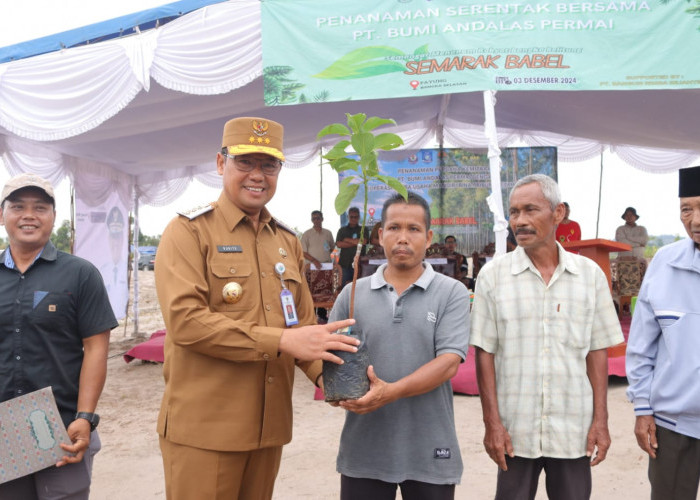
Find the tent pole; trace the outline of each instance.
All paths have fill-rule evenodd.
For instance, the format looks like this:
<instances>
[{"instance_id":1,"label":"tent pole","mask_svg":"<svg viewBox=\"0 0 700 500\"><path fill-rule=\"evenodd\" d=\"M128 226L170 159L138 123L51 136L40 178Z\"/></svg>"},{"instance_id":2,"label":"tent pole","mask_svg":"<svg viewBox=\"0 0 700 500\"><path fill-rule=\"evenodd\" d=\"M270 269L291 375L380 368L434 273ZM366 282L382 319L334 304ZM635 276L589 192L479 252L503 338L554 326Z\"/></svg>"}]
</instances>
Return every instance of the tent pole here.
<instances>
[{"instance_id":1,"label":"tent pole","mask_svg":"<svg viewBox=\"0 0 700 500\"><path fill-rule=\"evenodd\" d=\"M603 146L601 146L600 159L600 165L599 186L598 205L597 212L596 229L595 238L598 239L599 231L600 212L601 208L602 196L603 167L604 166L603 161L603 155L604 151Z\"/></svg>"},{"instance_id":2,"label":"tent pole","mask_svg":"<svg viewBox=\"0 0 700 500\"><path fill-rule=\"evenodd\" d=\"M70 184L70 248L70 253L74 255L75 230L75 188L73 183L71 179Z\"/></svg>"},{"instance_id":3,"label":"tent pole","mask_svg":"<svg viewBox=\"0 0 700 500\"><path fill-rule=\"evenodd\" d=\"M495 235L495 255L501 255L506 253L506 248L507 228L508 224L504 216L502 196L501 177L501 168L502 162L500 157L501 151L498 144L498 139L495 118L495 111L496 91L484 91L483 94L485 117L484 130L485 135L488 141L488 151L491 185L491 194L486 198L489 208L493 214L494 224L493 228Z\"/></svg>"},{"instance_id":4,"label":"tent pole","mask_svg":"<svg viewBox=\"0 0 700 500\"><path fill-rule=\"evenodd\" d=\"M438 154L439 176L441 186L444 181L444 169L445 165L444 152L444 123L446 118L446 114L448 109L451 95L449 94L442 95L440 110L438 114L435 134L439 149ZM439 217L444 217L444 198L445 190L440 188L439 193ZM441 239L438 235L438 242L444 241L445 233L443 233Z\"/></svg>"},{"instance_id":5,"label":"tent pole","mask_svg":"<svg viewBox=\"0 0 700 500\"><path fill-rule=\"evenodd\" d=\"M133 189L133 204L134 208L133 212L134 222L133 238L132 242L134 250L132 253L132 273L134 277L133 284L133 293L134 297L132 306L133 310L134 325L133 330L133 336L136 337L139 331L139 283L138 264L140 257L138 246L140 229L139 226L139 199L136 193L136 189Z\"/></svg>"},{"instance_id":6,"label":"tent pole","mask_svg":"<svg viewBox=\"0 0 700 500\"><path fill-rule=\"evenodd\" d=\"M320 175L319 188L319 210L323 212L323 158L322 147L320 147L319 152L319 171Z\"/></svg>"}]
</instances>

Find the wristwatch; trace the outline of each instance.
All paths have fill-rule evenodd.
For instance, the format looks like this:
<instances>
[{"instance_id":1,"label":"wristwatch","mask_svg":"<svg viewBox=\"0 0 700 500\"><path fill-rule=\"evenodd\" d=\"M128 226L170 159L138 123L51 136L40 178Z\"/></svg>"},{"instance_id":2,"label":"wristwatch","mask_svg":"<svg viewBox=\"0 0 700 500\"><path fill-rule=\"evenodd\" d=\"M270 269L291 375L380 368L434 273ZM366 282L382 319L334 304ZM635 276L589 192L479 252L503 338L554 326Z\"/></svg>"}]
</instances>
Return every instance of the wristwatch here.
<instances>
[{"instance_id":1,"label":"wristwatch","mask_svg":"<svg viewBox=\"0 0 700 500\"><path fill-rule=\"evenodd\" d=\"M81 419L87 420L90 424L90 428L91 432L95 430L99 423L100 419L99 415L95 413L83 412L77 412L75 416L74 420Z\"/></svg>"}]
</instances>

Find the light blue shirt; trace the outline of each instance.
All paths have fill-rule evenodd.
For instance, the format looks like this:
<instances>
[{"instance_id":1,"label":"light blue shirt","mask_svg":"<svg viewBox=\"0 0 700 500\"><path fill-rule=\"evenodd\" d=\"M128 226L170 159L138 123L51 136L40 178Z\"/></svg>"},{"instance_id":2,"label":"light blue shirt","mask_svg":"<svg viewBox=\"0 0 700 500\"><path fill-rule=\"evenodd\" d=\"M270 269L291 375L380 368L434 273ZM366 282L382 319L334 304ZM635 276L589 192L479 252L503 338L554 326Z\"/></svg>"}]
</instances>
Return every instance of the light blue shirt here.
<instances>
[{"instance_id":1,"label":"light blue shirt","mask_svg":"<svg viewBox=\"0 0 700 500\"><path fill-rule=\"evenodd\" d=\"M16 266L14 261L11 255L11 251L9 247L8 247L6 252L5 250L4 261L5 266L9 269L15 269ZM34 262L41 257L41 256L43 252L43 248L36 257L35 256Z\"/></svg>"},{"instance_id":2,"label":"light blue shirt","mask_svg":"<svg viewBox=\"0 0 700 500\"><path fill-rule=\"evenodd\" d=\"M691 239L686 239L661 248L654 257L644 278L633 316L626 354L626 372L630 384L626 395L634 404L635 415L654 415L656 424L682 434L700 439L700 252Z\"/></svg>"}]
</instances>

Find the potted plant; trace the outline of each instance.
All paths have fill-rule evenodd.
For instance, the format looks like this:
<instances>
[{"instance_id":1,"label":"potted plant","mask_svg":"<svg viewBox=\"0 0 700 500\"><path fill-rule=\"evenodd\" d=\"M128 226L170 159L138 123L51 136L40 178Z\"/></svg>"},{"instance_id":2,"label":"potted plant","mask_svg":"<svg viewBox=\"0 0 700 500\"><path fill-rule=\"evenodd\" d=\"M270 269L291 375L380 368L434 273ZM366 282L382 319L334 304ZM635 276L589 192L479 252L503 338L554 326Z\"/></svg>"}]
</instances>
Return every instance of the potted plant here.
<instances>
[{"instance_id":1,"label":"potted plant","mask_svg":"<svg viewBox=\"0 0 700 500\"><path fill-rule=\"evenodd\" d=\"M383 125L396 124L394 120L376 117L367 118L366 114L360 113L354 115L346 114L348 124L334 123L323 128L317 135L318 139L331 135L339 135L341 139L323 156L337 173L345 172L346 176L339 186L339 192L335 200L335 209L339 215L345 212L356 195L361 185L364 189L364 198L360 236L354 260L349 311L349 318L354 318L354 298L359 266L359 261L364 241L367 212L369 183L375 180L392 188L407 199L407 189L398 179L379 173L378 152L382 150L393 150L404 143L396 133L373 133L375 129ZM363 341L356 353L334 352L346 362L340 365L324 361L323 380L326 401L334 401L359 398L369 390L369 382L366 375L369 359L365 344ZM361 339L361 332L352 327L340 333L356 336Z\"/></svg>"}]
</instances>

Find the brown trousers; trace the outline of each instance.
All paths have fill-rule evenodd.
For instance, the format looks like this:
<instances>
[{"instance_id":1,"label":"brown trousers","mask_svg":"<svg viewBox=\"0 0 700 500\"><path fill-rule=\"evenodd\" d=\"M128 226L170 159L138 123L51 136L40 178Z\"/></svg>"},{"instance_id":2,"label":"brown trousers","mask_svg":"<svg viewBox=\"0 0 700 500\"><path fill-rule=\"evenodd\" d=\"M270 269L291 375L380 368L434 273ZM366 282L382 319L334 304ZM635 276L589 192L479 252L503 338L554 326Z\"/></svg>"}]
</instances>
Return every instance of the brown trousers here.
<instances>
[{"instance_id":1,"label":"brown trousers","mask_svg":"<svg viewBox=\"0 0 700 500\"><path fill-rule=\"evenodd\" d=\"M262 500L271 498L281 459L282 447L274 447L242 452L223 452L196 448L177 444L161 437L160 444L163 459L166 490L166 499L171 500L229 500L233 499L246 500Z\"/></svg>"}]
</instances>

